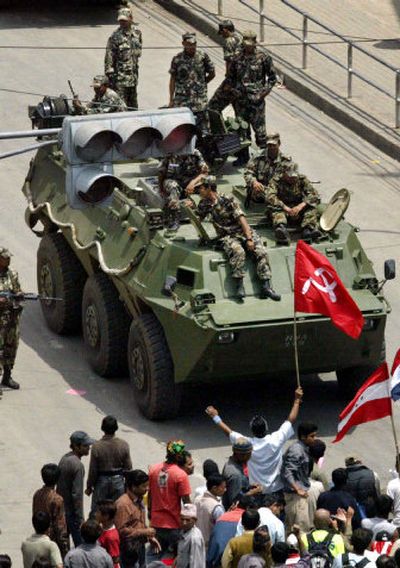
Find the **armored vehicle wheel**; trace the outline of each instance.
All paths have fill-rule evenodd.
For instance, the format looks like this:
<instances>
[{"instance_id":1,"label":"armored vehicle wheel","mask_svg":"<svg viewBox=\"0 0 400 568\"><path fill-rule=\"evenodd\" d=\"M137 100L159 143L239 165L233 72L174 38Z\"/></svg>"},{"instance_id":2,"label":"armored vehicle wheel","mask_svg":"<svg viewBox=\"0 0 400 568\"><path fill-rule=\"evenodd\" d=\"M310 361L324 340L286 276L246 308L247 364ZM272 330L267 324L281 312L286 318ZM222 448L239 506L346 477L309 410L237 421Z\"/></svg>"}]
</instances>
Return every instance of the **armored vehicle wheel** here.
<instances>
[{"instance_id":1,"label":"armored vehicle wheel","mask_svg":"<svg viewBox=\"0 0 400 568\"><path fill-rule=\"evenodd\" d=\"M111 377L125 375L127 371L127 347L129 324L129 317L123 305L113 284L106 274L99 272L89 277L86 282L83 293L82 308L82 321L83 335L87 359L94 371L103 377Z\"/></svg>"},{"instance_id":2,"label":"armored vehicle wheel","mask_svg":"<svg viewBox=\"0 0 400 568\"><path fill-rule=\"evenodd\" d=\"M83 289L86 278L86 274L81 264L65 239L62 233L48 233L41 239L37 254L37 283L39 293L45 296L60 298L64 301L41 301L42 312L49 328L59 334L69 334L80 331L81 325L81 306Z\"/></svg>"},{"instance_id":3,"label":"armored vehicle wheel","mask_svg":"<svg viewBox=\"0 0 400 568\"><path fill-rule=\"evenodd\" d=\"M129 335L128 352L128 359L130 376L138 406L142 413L151 420L159 420L176 417L180 404L180 387L174 383L173 363L163 330L157 318L153 314L147 313L132 321Z\"/></svg>"}]
</instances>

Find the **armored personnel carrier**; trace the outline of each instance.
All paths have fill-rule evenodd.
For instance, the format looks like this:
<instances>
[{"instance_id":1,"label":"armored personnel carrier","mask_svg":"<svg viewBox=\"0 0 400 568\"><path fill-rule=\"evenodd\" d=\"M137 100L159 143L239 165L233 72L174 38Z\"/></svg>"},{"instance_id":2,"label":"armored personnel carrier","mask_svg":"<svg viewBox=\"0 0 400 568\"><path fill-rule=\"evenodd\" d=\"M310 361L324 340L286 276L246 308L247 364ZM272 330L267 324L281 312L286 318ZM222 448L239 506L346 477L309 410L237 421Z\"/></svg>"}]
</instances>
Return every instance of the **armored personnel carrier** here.
<instances>
[{"instance_id":1,"label":"armored personnel carrier","mask_svg":"<svg viewBox=\"0 0 400 568\"><path fill-rule=\"evenodd\" d=\"M215 245L213 228L208 222L200 223L188 213L182 217L180 229L172 234L164 227L163 200L158 187L158 159L171 152L190 153L194 147L194 117L187 108L64 118L60 132L54 129L37 131L41 146L32 160L23 188L27 200L26 223L40 239L37 257L38 291L46 297L61 297L64 302L42 301L43 316L50 329L59 334L82 333L88 362L100 376L110 378L129 373L137 404L144 416L155 420L173 417L179 409L181 388L184 383L233 381L238 378L260 376L267 380L276 380L283 374L294 374L293 337L293 285L295 244L300 235L293 233L291 246L277 246L262 205L252 204L247 211L250 225L256 228L268 247L275 289L282 295L281 303L259 298L259 283L252 262L248 261L245 285L247 296L243 303L238 302L226 257ZM335 371L340 385L352 388L378 365L383 355L386 317L390 310L372 266L358 238L356 230L330 207L323 218L326 238L314 246L333 264L366 319L360 339L355 341L334 327L327 317L301 313L298 322L298 340L300 367L302 374ZM242 175L230 167L228 162L225 175L219 178L219 190L233 195L243 203L246 198ZM347 203L348 195L343 191L335 200ZM389 263L386 267L386 279L394 276Z\"/></svg>"}]
</instances>

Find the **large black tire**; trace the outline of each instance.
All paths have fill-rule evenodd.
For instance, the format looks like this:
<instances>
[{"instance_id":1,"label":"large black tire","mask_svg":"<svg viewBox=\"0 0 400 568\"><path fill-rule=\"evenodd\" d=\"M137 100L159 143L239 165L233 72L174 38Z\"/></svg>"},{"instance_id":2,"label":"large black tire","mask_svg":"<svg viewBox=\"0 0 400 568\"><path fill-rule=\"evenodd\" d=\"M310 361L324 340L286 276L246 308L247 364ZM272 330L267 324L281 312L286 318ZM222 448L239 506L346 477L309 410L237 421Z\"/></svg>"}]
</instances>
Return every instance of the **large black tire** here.
<instances>
[{"instance_id":1,"label":"large black tire","mask_svg":"<svg viewBox=\"0 0 400 568\"><path fill-rule=\"evenodd\" d=\"M152 420L162 420L176 417L179 410L181 389L174 381L174 372L172 359L162 327L156 317L149 312L133 320L130 329L128 347L128 358L130 378L134 390L136 402L143 415Z\"/></svg>"},{"instance_id":2,"label":"large black tire","mask_svg":"<svg viewBox=\"0 0 400 568\"><path fill-rule=\"evenodd\" d=\"M62 233L51 233L43 235L37 253L37 284L39 293L49 297L58 297L63 301L41 301L42 312L49 328L58 334L64 335L79 332L81 328L81 306L83 289L86 278L86 273L81 264L66 240Z\"/></svg>"},{"instance_id":3,"label":"large black tire","mask_svg":"<svg viewBox=\"0 0 400 568\"><path fill-rule=\"evenodd\" d=\"M127 346L130 318L118 296L118 292L111 281L104 272L99 272L89 277L86 282L83 293L82 308L82 325L86 356L88 361L95 372L101 376L109 378L127 375Z\"/></svg>"}]
</instances>

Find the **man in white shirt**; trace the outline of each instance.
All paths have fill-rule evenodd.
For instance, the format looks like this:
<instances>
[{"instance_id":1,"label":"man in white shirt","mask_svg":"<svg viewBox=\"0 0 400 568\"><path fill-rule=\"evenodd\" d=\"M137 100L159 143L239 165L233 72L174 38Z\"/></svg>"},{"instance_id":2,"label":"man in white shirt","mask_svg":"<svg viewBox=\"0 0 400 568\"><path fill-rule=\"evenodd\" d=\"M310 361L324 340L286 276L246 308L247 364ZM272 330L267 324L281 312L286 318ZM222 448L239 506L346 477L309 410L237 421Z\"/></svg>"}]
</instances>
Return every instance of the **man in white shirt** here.
<instances>
[{"instance_id":1,"label":"man in white shirt","mask_svg":"<svg viewBox=\"0 0 400 568\"><path fill-rule=\"evenodd\" d=\"M285 542L285 530L283 522L279 518L285 507L285 502L283 498L281 499L272 495L265 495L263 506L258 509L258 511L260 518L260 522L259 526L267 526L269 533L272 546L278 542ZM239 536L243 534L244 530L241 519L237 525L236 536Z\"/></svg>"},{"instance_id":2,"label":"man in white shirt","mask_svg":"<svg viewBox=\"0 0 400 568\"><path fill-rule=\"evenodd\" d=\"M50 540L48 534L51 522L50 517L48 513L39 511L33 515L32 522L35 532L32 536L28 538L22 543L21 548L24 568L30 568L36 559L47 559L51 564L52 568L62 568L63 564L60 551L56 543Z\"/></svg>"},{"instance_id":3,"label":"man in white shirt","mask_svg":"<svg viewBox=\"0 0 400 568\"><path fill-rule=\"evenodd\" d=\"M365 554L370 546L372 541L373 535L369 529L357 528L353 533L351 537L351 543L353 547L353 552L349 552L336 556L333 561L332 568L342 568L350 565L354 568L376 568L375 563L370 561Z\"/></svg>"},{"instance_id":4,"label":"man in white shirt","mask_svg":"<svg viewBox=\"0 0 400 568\"><path fill-rule=\"evenodd\" d=\"M393 499L393 523L396 527L400 527L400 480L399 476L400 464L399 462L400 456L397 456L396 461L395 467L395 471L391 470L393 477L389 482L387 486L387 495Z\"/></svg>"},{"instance_id":5,"label":"man in white shirt","mask_svg":"<svg viewBox=\"0 0 400 568\"><path fill-rule=\"evenodd\" d=\"M283 484L280 477L280 473L282 462L282 456L284 444L292 437L294 433L292 425L298 417L299 409L303 395L303 389L300 387L295 390L295 397L292 408L287 419L277 431L269 434L267 421L262 416L258 415L254 416L250 423L250 427L252 436L248 438L253 447L251 458L248 463L249 475L250 484L260 484L263 488L263 493L274 493L281 492L283 488ZM217 409L210 405L205 411L230 439L230 443L234 444L238 438L243 438L242 434L234 431L225 423L222 420Z\"/></svg>"}]
</instances>

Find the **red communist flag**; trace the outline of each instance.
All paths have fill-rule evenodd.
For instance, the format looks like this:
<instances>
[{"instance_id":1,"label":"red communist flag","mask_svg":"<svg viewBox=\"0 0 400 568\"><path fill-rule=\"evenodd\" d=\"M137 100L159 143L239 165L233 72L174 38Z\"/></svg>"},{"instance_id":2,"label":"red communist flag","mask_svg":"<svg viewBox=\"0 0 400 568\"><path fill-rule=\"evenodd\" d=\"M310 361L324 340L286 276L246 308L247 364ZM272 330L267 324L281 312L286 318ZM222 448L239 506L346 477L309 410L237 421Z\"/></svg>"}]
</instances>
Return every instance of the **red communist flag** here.
<instances>
[{"instance_id":1,"label":"red communist flag","mask_svg":"<svg viewBox=\"0 0 400 568\"><path fill-rule=\"evenodd\" d=\"M364 324L364 319L360 310L350 295L333 267L326 257L301 240L297 244L295 259L294 297L295 311L310 313L318 313L330 317L334 325L353 338L358 339Z\"/></svg>"}]
</instances>

